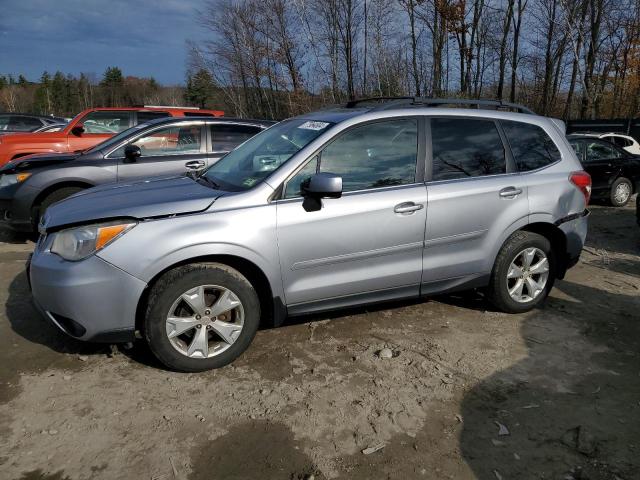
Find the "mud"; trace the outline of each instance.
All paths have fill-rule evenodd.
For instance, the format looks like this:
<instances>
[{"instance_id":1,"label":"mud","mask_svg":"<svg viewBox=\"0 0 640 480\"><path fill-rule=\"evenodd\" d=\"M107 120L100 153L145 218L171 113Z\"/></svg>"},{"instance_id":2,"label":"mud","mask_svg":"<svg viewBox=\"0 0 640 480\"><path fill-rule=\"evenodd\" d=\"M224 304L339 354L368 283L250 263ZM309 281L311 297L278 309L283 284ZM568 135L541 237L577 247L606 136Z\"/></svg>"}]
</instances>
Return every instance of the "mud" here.
<instances>
[{"instance_id":1,"label":"mud","mask_svg":"<svg viewBox=\"0 0 640 480\"><path fill-rule=\"evenodd\" d=\"M591 219L588 245L579 264L556 286L544 307L523 315L507 315L490 310L480 293L473 292L289 320L282 328L259 331L250 350L230 367L202 374L176 374L162 369L143 346L113 351L107 346L85 344L71 340L40 319L31 305L23 264L33 246L29 238L0 231L0 337L5 343L0 352L0 470L2 479L108 479L119 478L180 479L291 479L450 478L455 479L544 478L612 480L640 478L640 232L631 207L616 209L595 206ZM388 346L395 357L381 360L375 353ZM366 456L361 450L383 443L383 449ZM502 424L509 435L498 435Z\"/></svg>"}]
</instances>

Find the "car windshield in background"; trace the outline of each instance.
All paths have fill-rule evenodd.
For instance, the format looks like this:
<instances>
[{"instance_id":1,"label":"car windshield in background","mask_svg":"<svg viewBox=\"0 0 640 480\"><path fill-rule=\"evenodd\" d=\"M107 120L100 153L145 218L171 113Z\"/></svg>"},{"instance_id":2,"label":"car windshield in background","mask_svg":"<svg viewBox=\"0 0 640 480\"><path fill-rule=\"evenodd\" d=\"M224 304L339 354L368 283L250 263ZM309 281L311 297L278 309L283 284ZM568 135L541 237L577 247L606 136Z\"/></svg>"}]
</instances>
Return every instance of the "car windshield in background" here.
<instances>
[{"instance_id":1,"label":"car windshield in background","mask_svg":"<svg viewBox=\"0 0 640 480\"><path fill-rule=\"evenodd\" d=\"M295 154L328 129L333 123L306 120L302 119L295 119L279 123L250 139L224 157L205 172L203 178L213 183L223 190L240 191L249 189L256 185L284 163Z\"/></svg>"},{"instance_id":2,"label":"car windshield in background","mask_svg":"<svg viewBox=\"0 0 640 480\"><path fill-rule=\"evenodd\" d=\"M142 123L123 131L116 135L88 149L83 151L84 154L89 153L100 150L101 151L109 149L117 145L125 139L133 134L134 131L141 130L149 125ZM106 151L103 153L107 153Z\"/></svg>"}]
</instances>

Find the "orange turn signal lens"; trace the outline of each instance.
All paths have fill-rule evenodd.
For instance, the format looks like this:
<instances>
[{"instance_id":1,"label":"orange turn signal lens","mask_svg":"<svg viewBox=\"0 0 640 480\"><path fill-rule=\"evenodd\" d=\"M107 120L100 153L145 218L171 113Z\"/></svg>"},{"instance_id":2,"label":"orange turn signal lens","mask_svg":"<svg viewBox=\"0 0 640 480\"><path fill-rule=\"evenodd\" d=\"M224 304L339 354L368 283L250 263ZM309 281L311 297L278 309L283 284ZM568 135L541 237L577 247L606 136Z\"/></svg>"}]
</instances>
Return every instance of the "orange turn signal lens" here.
<instances>
[{"instance_id":1,"label":"orange turn signal lens","mask_svg":"<svg viewBox=\"0 0 640 480\"><path fill-rule=\"evenodd\" d=\"M128 224L123 224L107 226L98 228L97 236L96 241L95 250L99 250L111 241L128 229L134 225L130 223L126 223Z\"/></svg>"},{"instance_id":2,"label":"orange turn signal lens","mask_svg":"<svg viewBox=\"0 0 640 480\"><path fill-rule=\"evenodd\" d=\"M20 183L22 182L31 176L31 173L20 173L16 175L17 182Z\"/></svg>"}]
</instances>

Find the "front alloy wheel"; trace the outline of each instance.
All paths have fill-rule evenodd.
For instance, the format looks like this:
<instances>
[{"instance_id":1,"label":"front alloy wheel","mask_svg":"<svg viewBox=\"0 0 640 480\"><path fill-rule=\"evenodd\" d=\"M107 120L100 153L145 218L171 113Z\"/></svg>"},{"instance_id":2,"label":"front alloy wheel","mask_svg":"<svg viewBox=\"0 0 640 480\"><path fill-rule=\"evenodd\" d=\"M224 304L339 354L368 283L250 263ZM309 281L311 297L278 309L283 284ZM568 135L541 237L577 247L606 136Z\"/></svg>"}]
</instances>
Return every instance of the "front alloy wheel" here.
<instances>
[{"instance_id":1,"label":"front alloy wheel","mask_svg":"<svg viewBox=\"0 0 640 480\"><path fill-rule=\"evenodd\" d=\"M218 263L197 263L178 267L167 272L155 282L150 291L142 330L152 352L166 366L177 371L194 372L221 367L230 363L247 349L254 337L260 322L261 309L257 293L247 278L238 271L226 265Z\"/></svg>"},{"instance_id":2,"label":"front alloy wheel","mask_svg":"<svg viewBox=\"0 0 640 480\"><path fill-rule=\"evenodd\" d=\"M208 358L218 355L226 350L234 343L241 333L244 322L244 308L237 295L225 287L214 285L201 285L193 288L183 293L173 302L166 320L166 330L167 336L174 348L182 354L192 358Z\"/></svg>"}]
</instances>

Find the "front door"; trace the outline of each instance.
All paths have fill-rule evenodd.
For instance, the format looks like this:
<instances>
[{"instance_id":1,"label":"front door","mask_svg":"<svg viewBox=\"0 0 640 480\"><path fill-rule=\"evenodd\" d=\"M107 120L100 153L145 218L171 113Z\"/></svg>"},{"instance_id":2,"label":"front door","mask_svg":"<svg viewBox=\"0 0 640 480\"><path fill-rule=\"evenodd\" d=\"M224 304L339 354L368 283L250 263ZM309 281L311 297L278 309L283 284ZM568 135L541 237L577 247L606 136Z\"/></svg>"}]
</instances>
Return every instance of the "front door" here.
<instances>
[{"instance_id":1,"label":"front door","mask_svg":"<svg viewBox=\"0 0 640 480\"><path fill-rule=\"evenodd\" d=\"M186 122L162 127L146 133L130 143L141 147L141 156L133 162L124 156L125 145L119 148L110 154L110 158L118 159L118 181L130 181L155 177L173 176L183 174L189 170L201 170L207 167L207 156L203 134L203 122Z\"/></svg>"},{"instance_id":2,"label":"front door","mask_svg":"<svg viewBox=\"0 0 640 480\"><path fill-rule=\"evenodd\" d=\"M449 282L453 287L457 281L464 282L473 276L489 273L493 260L489 256L504 233L514 222L527 216L529 211L526 184L522 176L512 172L515 168L512 162L507 162L507 153L496 122L492 120L460 118L432 118L430 122L432 157L431 179L427 183L429 199L424 257L423 293L440 289L444 282Z\"/></svg>"},{"instance_id":3,"label":"front door","mask_svg":"<svg viewBox=\"0 0 640 480\"><path fill-rule=\"evenodd\" d=\"M422 268L422 253L426 215L427 192L423 180L423 146L419 146L418 126L422 121L416 118L386 120L354 127L341 134L314 157L286 182L282 199L277 202L277 227L280 262L287 305L291 313L348 305L375 299L387 299L418 294ZM337 199L323 199L320 211L305 211L300 193L300 182L317 172L331 172L343 178L343 196Z\"/></svg>"}]
</instances>

